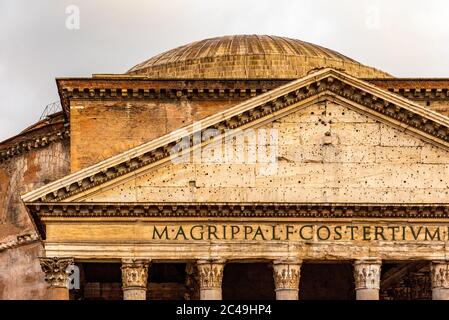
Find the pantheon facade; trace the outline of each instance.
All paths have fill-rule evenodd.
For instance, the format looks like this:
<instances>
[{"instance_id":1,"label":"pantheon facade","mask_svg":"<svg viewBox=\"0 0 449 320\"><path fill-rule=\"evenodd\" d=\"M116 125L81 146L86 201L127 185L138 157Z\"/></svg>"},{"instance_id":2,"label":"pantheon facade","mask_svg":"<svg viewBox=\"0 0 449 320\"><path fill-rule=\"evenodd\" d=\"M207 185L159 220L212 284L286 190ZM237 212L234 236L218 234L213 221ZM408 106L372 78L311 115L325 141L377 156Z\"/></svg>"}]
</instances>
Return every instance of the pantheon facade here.
<instances>
[{"instance_id":1,"label":"pantheon facade","mask_svg":"<svg viewBox=\"0 0 449 320\"><path fill-rule=\"evenodd\" d=\"M165 299L187 300L204 299L230 299L449 300L449 79L398 78L329 49L299 40L267 35L236 35L201 40L164 52L138 64L123 74L95 74L86 78L56 78L62 109L0 144L0 299L70 299L74 300Z\"/></svg>"}]
</instances>

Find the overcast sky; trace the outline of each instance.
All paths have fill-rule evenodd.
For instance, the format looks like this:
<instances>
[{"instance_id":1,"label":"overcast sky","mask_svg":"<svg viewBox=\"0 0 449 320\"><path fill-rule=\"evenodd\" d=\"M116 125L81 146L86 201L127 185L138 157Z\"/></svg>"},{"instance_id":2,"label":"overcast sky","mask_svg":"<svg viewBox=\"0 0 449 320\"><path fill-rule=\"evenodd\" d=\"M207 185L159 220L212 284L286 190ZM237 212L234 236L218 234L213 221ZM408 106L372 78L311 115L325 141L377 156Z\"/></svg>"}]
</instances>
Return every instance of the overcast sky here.
<instances>
[{"instance_id":1,"label":"overcast sky","mask_svg":"<svg viewBox=\"0 0 449 320\"><path fill-rule=\"evenodd\" d=\"M362 63L381 69L399 77L449 77L449 0L291 0L254 1L242 0L78 0L0 0L0 141L14 135L38 120L46 105L59 99L55 83L55 77L78 76L89 76L94 73L123 73L136 64L160 52L194 41L214 36L234 34L270 34L300 39L336 50ZM79 30L73 17L73 8L69 5L75 5L79 10Z\"/></svg>"}]
</instances>

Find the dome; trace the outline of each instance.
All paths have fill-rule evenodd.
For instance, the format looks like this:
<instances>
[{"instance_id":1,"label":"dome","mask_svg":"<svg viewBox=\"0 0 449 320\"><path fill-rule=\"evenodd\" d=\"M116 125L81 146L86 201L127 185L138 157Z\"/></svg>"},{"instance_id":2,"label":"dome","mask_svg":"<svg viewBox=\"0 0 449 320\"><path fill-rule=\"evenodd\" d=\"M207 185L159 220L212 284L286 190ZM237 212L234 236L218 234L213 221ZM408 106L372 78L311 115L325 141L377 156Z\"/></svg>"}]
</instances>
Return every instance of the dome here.
<instances>
[{"instance_id":1,"label":"dome","mask_svg":"<svg viewBox=\"0 0 449 320\"><path fill-rule=\"evenodd\" d=\"M374 68L363 65L358 62L335 51L317 45L302 41L283 37L263 35L235 35L229 36L217 37L194 42L168 51L155 56L131 68L126 74L133 75L140 75L152 78L183 79L292 79L305 76L312 70L319 68L328 67L337 69L359 78L382 78L391 77L390 75Z\"/></svg>"}]
</instances>

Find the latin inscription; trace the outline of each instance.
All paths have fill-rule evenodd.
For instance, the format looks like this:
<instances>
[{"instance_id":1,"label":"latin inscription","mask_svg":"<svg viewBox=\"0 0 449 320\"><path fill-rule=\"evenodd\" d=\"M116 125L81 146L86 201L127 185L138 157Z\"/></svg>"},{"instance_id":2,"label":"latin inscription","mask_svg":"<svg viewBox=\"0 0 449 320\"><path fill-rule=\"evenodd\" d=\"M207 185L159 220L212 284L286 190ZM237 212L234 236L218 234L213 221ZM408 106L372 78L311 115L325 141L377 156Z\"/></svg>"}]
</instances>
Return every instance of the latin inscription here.
<instances>
[{"instance_id":1,"label":"latin inscription","mask_svg":"<svg viewBox=\"0 0 449 320\"><path fill-rule=\"evenodd\" d=\"M347 224L336 225L302 224L277 224L273 225L265 224L184 224L182 225L158 225L152 226L151 235L152 240L198 241L211 240L218 240L275 241L448 241L449 226L445 225L355 225Z\"/></svg>"}]
</instances>

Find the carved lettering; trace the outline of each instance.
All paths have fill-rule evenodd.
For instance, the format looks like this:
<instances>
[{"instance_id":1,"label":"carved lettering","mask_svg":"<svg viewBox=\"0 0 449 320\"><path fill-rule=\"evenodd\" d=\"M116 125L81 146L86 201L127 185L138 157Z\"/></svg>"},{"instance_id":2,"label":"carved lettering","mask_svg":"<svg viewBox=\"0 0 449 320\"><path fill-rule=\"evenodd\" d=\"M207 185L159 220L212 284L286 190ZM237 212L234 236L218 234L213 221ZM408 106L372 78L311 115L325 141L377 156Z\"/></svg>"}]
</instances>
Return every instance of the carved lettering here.
<instances>
[{"instance_id":1,"label":"carved lettering","mask_svg":"<svg viewBox=\"0 0 449 320\"><path fill-rule=\"evenodd\" d=\"M235 224L231 225L216 223L193 224L185 223L174 225L155 225L150 228L151 240L189 241L203 241L207 240L212 241L230 241L234 240L257 241L316 241L320 242L331 241L361 241L365 242L376 241L430 242L442 242L449 241L447 227L439 225L410 225L406 226L384 225L378 225L312 224L286 224L280 223L275 225L259 223L249 224Z\"/></svg>"}]
</instances>

